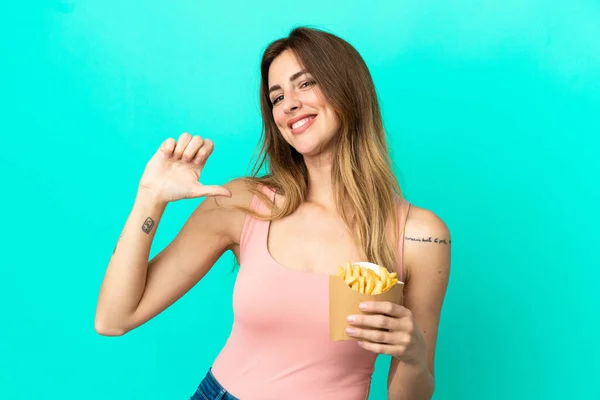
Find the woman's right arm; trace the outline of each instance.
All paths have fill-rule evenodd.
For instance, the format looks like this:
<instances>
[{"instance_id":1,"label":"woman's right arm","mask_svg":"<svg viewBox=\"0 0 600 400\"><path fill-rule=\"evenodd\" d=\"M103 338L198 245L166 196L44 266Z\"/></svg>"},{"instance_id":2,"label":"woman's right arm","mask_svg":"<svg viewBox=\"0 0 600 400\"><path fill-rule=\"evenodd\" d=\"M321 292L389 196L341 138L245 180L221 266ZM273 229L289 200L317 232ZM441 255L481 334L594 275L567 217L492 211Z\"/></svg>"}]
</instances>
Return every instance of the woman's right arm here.
<instances>
[{"instance_id":1,"label":"woman's right arm","mask_svg":"<svg viewBox=\"0 0 600 400\"><path fill-rule=\"evenodd\" d=\"M235 247L239 241L245 213L230 206L236 205L248 207L252 198L247 182L233 180L224 187L204 186L198 182L199 172L212 151L212 143L183 134L176 146L173 140L163 146L150 162L135 199L134 204L108 265L100 290L95 314L95 329L100 335L113 336L122 335L146 322L164 310L187 292L205 275L224 252ZM171 243L152 259L148 261L153 238L168 202L183 198L190 198L207 196L193 212ZM218 206L214 196L219 196Z\"/></svg>"},{"instance_id":2,"label":"woman's right arm","mask_svg":"<svg viewBox=\"0 0 600 400\"><path fill-rule=\"evenodd\" d=\"M219 198L219 207L213 197L206 198L193 212L180 231L169 245L148 262L149 254L153 238L166 206L149 194L138 193L133 207L106 271L99 295L95 321L95 330L102 335L113 336L122 335L146 322L164 310L180 298L202 279L223 253L238 243L245 213L228 207L233 204L248 206L250 193L245 184L234 181L224 186L231 190L232 198Z\"/></svg>"}]
</instances>

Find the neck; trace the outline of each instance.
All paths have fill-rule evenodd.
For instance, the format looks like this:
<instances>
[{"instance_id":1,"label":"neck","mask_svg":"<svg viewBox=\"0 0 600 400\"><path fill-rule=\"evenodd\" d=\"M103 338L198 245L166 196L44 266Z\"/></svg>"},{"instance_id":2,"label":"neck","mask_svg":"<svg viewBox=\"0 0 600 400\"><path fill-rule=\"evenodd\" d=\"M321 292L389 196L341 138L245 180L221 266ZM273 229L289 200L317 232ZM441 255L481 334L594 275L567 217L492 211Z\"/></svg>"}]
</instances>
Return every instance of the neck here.
<instances>
[{"instance_id":1,"label":"neck","mask_svg":"<svg viewBox=\"0 0 600 400\"><path fill-rule=\"evenodd\" d=\"M336 208L333 192L333 188L331 174L333 158L331 154L320 154L315 157L305 157L304 160L307 167L308 175L308 194L307 201L321 206L329 210L335 210Z\"/></svg>"}]
</instances>

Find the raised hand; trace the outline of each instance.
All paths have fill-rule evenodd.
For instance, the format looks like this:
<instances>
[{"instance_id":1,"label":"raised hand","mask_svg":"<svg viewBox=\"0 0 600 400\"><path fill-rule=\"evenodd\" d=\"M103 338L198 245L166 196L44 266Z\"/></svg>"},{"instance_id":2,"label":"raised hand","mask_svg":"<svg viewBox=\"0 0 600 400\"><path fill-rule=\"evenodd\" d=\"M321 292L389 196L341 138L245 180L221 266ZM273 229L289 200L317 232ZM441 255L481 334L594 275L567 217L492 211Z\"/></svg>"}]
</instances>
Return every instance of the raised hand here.
<instances>
[{"instance_id":1,"label":"raised hand","mask_svg":"<svg viewBox=\"0 0 600 400\"><path fill-rule=\"evenodd\" d=\"M220 196L231 197L231 192L226 188L215 185L207 186L199 182L202 170L214 149L214 143L210 140L197 136L193 136L188 133L183 133L176 142L173 138L166 139L147 164L139 184L139 190L152 195L159 201L165 203L183 199L187 199L208 196Z\"/></svg>"}]
</instances>

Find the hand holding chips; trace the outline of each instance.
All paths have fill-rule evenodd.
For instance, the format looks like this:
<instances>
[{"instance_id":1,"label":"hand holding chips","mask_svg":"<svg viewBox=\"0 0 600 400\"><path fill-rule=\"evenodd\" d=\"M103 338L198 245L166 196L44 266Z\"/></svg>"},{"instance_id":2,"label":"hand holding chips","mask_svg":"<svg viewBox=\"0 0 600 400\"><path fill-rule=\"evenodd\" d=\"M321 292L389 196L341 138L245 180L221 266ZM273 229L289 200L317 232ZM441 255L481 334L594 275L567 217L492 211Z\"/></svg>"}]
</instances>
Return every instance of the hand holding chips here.
<instances>
[{"instance_id":1,"label":"hand holding chips","mask_svg":"<svg viewBox=\"0 0 600 400\"><path fill-rule=\"evenodd\" d=\"M338 274L345 283L354 290L360 293L365 294L374 295L384 293L393 287L398 281L396 272L389 273L387 269L379 265L379 274L370 269L358 264L353 264L347 261L345 267L338 267Z\"/></svg>"}]
</instances>

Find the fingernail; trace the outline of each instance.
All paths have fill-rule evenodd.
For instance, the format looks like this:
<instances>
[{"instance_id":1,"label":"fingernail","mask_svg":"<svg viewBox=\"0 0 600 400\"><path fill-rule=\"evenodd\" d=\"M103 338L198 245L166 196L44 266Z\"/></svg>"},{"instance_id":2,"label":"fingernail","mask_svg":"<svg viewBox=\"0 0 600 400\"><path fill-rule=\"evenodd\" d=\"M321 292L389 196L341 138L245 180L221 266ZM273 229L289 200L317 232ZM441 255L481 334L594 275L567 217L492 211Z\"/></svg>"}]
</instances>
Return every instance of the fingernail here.
<instances>
[{"instance_id":1,"label":"fingernail","mask_svg":"<svg viewBox=\"0 0 600 400\"><path fill-rule=\"evenodd\" d=\"M355 320L355 316L351 315L347 317L347 321L350 322L354 322Z\"/></svg>"},{"instance_id":2,"label":"fingernail","mask_svg":"<svg viewBox=\"0 0 600 400\"><path fill-rule=\"evenodd\" d=\"M359 307L362 310L366 310L367 308L367 304L365 303L361 303L360 302Z\"/></svg>"},{"instance_id":3,"label":"fingernail","mask_svg":"<svg viewBox=\"0 0 600 400\"><path fill-rule=\"evenodd\" d=\"M351 328L346 328L346 332L348 335L352 335L355 334L356 330L355 332L355 329Z\"/></svg>"}]
</instances>

